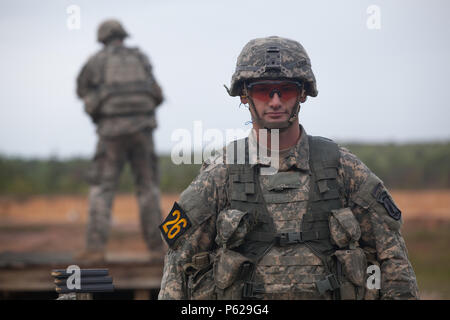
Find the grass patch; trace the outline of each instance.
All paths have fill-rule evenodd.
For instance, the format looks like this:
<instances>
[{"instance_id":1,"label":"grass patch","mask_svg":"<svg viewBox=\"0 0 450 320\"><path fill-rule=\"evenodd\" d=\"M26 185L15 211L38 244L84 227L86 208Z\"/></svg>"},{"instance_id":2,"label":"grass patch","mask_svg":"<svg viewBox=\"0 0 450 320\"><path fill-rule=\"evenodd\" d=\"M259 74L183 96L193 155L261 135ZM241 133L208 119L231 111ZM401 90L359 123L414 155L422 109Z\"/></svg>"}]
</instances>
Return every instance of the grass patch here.
<instances>
[{"instance_id":1,"label":"grass patch","mask_svg":"<svg viewBox=\"0 0 450 320\"><path fill-rule=\"evenodd\" d=\"M410 260L416 274L420 292L425 293L432 293L433 295L442 299L450 299L450 252L448 245L450 242L450 222L446 221L440 221L436 223L430 224L423 221L416 221L407 221L403 229L403 235L407 245Z\"/></svg>"}]
</instances>

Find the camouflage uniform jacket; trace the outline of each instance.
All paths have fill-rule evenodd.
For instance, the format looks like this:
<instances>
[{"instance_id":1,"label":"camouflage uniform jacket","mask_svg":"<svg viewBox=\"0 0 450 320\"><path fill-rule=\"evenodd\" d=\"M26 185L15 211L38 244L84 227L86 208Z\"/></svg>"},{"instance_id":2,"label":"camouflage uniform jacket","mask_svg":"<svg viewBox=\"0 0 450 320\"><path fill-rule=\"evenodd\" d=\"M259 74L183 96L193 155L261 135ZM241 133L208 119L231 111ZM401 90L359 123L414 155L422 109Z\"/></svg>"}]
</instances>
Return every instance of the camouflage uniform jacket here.
<instances>
[{"instance_id":1,"label":"camouflage uniform jacket","mask_svg":"<svg viewBox=\"0 0 450 320\"><path fill-rule=\"evenodd\" d=\"M88 59L87 63L82 68L77 78L77 95L85 101L85 110L97 125L97 131L100 136L110 137L134 133L147 128L154 129L157 125L154 112L157 106L161 104L163 100L162 92L152 73L152 67L147 56L136 48L129 48L117 43L110 43L97 53ZM108 72L115 79L128 79L132 81L137 77L149 83L145 93L141 92L116 93L109 96L104 95L105 83L108 78ZM120 70L116 65L125 65L119 61L115 66L107 63L114 61L111 57L118 59L138 60L131 69ZM114 86L110 91L114 93Z\"/></svg>"},{"instance_id":2,"label":"camouflage uniform jacket","mask_svg":"<svg viewBox=\"0 0 450 320\"><path fill-rule=\"evenodd\" d=\"M407 250L400 231L401 220L394 220L383 206L377 205L371 199L367 185L375 180L380 181L358 158L343 147L339 147L340 159L337 179L344 207L350 207L360 226L361 234L359 245L364 251L369 264L379 265L381 272L381 289L369 298L394 299L418 299L418 290L415 275L407 256ZM187 299L187 281L183 271L183 265L190 261L192 256L197 253L214 249L217 232L216 225L218 214L230 206L228 187L229 182L226 164L205 161L198 176L180 196L179 205L195 223L178 240L169 250L165 258L164 271L159 299ZM318 276L323 275L323 267L319 258L305 245L299 244L286 247L273 246L256 267L256 273L263 281L267 299L324 299L317 292L314 283ZM297 144L286 153L280 155L280 163L279 172L300 172L299 185L289 191L291 201L282 203L271 203L266 201L268 211L272 217L277 231L282 232L300 227L302 218L306 211L310 176L309 157L309 144L306 133L301 126L302 134ZM269 176L259 175L263 193L268 193ZM282 262L290 261L287 266Z\"/></svg>"}]
</instances>

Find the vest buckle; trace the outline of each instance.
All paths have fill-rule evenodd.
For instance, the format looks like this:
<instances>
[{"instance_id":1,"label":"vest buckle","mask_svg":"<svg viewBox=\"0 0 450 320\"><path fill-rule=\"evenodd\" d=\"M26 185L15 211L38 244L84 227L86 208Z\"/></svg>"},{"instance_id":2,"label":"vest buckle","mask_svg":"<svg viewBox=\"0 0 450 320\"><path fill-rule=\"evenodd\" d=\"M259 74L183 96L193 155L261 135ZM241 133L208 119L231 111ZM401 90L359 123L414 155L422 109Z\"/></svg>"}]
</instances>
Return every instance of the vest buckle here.
<instances>
[{"instance_id":1,"label":"vest buckle","mask_svg":"<svg viewBox=\"0 0 450 320\"><path fill-rule=\"evenodd\" d=\"M300 243L303 242L302 239L302 233L300 232L289 232L285 233L279 233L276 237L277 243L279 246L283 246L296 243Z\"/></svg>"}]
</instances>

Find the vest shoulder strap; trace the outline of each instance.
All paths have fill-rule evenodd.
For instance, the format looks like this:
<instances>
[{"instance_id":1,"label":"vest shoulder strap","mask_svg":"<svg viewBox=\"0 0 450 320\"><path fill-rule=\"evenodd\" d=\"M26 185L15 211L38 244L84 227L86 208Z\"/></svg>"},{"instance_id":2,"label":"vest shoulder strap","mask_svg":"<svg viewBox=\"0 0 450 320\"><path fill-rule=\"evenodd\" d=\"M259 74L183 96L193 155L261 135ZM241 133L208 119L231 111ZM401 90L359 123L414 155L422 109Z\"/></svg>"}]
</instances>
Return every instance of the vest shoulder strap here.
<instances>
[{"instance_id":1,"label":"vest shoulder strap","mask_svg":"<svg viewBox=\"0 0 450 320\"><path fill-rule=\"evenodd\" d=\"M338 186L336 179L338 175L338 169L340 161L340 154L338 145L330 139L316 136L308 136L310 152L309 153L309 163L312 175L311 178L311 184L315 183L315 186L311 185L310 194L310 201L329 200L340 198Z\"/></svg>"},{"instance_id":2,"label":"vest shoulder strap","mask_svg":"<svg viewBox=\"0 0 450 320\"><path fill-rule=\"evenodd\" d=\"M337 144L333 141L329 139L323 137L317 136L308 136L310 152L310 164L313 164L314 169L320 179L324 173L323 173L326 168L336 168L339 166L340 156L339 148Z\"/></svg>"}]
</instances>

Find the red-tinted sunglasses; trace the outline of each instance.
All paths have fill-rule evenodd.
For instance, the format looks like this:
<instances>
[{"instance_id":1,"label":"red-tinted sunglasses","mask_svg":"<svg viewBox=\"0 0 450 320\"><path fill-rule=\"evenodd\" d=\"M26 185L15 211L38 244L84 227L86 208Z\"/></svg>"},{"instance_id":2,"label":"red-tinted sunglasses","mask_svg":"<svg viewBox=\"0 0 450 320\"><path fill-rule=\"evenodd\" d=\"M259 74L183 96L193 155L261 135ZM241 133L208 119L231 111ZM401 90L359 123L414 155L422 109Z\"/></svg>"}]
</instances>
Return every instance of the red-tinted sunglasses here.
<instances>
[{"instance_id":1,"label":"red-tinted sunglasses","mask_svg":"<svg viewBox=\"0 0 450 320\"><path fill-rule=\"evenodd\" d=\"M256 99L263 102L267 102L271 100L276 92L283 103L284 102L293 98L297 98L300 93L302 87L302 83L291 81L259 81L257 82L253 82L247 85L248 91L251 98Z\"/></svg>"}]
</instances>

